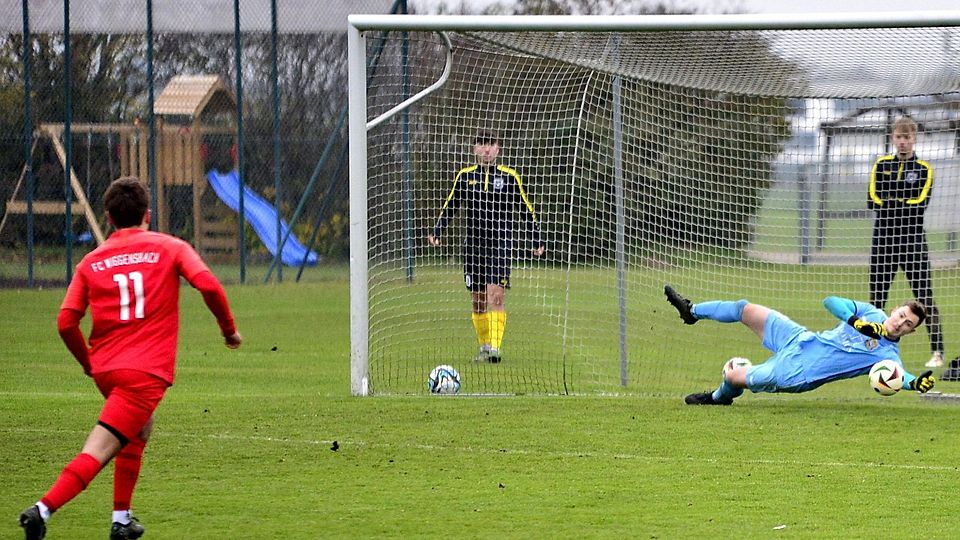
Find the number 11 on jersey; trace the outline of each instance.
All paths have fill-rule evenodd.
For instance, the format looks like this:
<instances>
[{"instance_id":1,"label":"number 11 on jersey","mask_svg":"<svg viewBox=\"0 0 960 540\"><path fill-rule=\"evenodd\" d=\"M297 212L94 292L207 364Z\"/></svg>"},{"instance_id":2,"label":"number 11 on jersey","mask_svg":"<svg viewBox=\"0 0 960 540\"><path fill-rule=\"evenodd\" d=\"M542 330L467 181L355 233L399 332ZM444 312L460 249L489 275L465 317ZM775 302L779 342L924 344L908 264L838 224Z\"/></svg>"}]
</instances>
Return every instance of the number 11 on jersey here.
<instances>
[{"instance_id":1,"label":"number 11 on jersey","mask_svg":"<svg viewBox=\"0 0 960 540\"><path fill-rule=\"evenodd\" d=\"M134 317L137 319L143 319L145 315L144 302L144 295L143 276L141 272L134 271L127 274L114 274L113 279L117 284L119 291L120 314L119 318L123 321L127 321L131 319L130 314L130 283L133 282L134 306Z\"/></svg>"}]
</instances>

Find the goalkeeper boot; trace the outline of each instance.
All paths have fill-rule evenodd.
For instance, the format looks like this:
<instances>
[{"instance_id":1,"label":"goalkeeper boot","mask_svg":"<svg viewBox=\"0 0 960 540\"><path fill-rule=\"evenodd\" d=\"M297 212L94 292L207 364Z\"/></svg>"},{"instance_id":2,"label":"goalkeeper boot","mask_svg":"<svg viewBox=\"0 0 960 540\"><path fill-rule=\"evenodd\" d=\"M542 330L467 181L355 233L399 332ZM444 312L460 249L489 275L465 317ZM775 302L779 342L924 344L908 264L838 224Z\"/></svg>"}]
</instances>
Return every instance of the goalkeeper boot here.
<instances>
[{"instance_id":1,"label":"goalkeeper boot","mask_svg":"<svg viewBox=\"0 0 960 540\"><path fill-rule=\"evenodd\" d=\"M131 517L131 521L125 525L118 522L113 522L111 527L110 540L130 540L139 538L144 534L145 530L144 526L138 522L137 518Z\"/></svg>"},{"instance_id":2,"label":"goalkeeper boot","mask_svg":"<svg viewBox=\"0 0 960 540\"><path fill-rule=\"evenodd\" d=\"M664 292L669 302L679 313L681 318L685 324L691 325L697 322L697 318L693 313L693 306L692 302L685 298L668 285L664 285Z\"/></svg>"},{"instance_id":3,"label":"goalkeeper boot","mask_svg":"<svg viewBox=\"0 0 960 540\"><path fill-rule=\"evenodd\" d=\"M938 368L944 365L943 353L938 351L933 353L930 359L925 363L925 367L930 368Z\"/></svg>"},{"instance_id":4,"label":"goalkeeper boot","mask_svg":"<svg viewBox=\"0 0 960 540\"><path fill-rule=\"evenodd\" d=\"M23 511L19 517L19 524L24 530L26 540L40 540L45 537L46 529L46 525L40 513L40 509L34 505Z\"/></svg>"},{"instance_id":5,"label":"goalkeeper boot","mask_svg":"<svg viewBox=\"0 0 960 540\"><path fill-rule=\"evenodd\" d=\"M494 364L497 364L501 362L502 358L499 350L491 348L488 354L487 362Z\"/></svg>"},{"instance_id":6,"label":"goalkeeper boot","mask_svg":"<svg viewBox=\"0 0 960 540\"><path fill-rule=\"evenodd\" d=\"M714 400L712 392L708 391L706 392L690 394L685 399L685 403L689 405L731 405L733 400L725 401L720 401Z\"/></svg>"},{"instance_id":7,"label":"goalkeeper boot","mask_svg":"<svg viewBox=\"0 0 960 540\"><path fill-rule=\"evenodd\" d=\"M484 363L488 362L490 355L490 350L486 347L482 347L479 351L473 358L473 362L478 363Z\"/></svg>"}]
</instances>

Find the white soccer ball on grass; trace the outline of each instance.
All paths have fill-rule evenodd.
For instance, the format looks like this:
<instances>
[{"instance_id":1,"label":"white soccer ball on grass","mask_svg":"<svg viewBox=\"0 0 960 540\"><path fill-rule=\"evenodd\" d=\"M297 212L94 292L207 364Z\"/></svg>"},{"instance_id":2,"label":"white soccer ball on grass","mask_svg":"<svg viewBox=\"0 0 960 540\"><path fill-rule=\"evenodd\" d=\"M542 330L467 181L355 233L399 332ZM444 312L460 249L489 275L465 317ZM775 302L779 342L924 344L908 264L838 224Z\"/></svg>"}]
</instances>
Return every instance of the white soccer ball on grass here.
<instances>
[{"instance_id":1,"label":"white soccer ball on grass","mask_svg":"<svg viewBox=\"0 0 960 540\"><path fill-rule=\"evenodd\" d=\"M428 388L431 393L438 394L455 394L459 392L461 386L460 375L456 369L449 365L439 365L432 370L428 377Z\"/></svg>"}]
</instances>

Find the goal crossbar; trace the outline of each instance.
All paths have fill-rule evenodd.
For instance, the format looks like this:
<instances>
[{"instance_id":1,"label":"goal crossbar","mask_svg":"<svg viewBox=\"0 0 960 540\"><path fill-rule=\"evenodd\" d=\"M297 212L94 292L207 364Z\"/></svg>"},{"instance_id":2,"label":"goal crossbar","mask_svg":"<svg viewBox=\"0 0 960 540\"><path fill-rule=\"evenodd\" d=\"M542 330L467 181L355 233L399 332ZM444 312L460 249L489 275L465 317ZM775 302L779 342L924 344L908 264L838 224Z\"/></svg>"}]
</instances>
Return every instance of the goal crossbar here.
<instances>
[{"instance_id":1,"label":"goal crossbar","mask_svg":"<svg viewBox=\"0 0 960 540\"><path fill-rule=\"evenodd\" d=\"M348 17L349 28L361 31L475 31L526 32L574 31L589 32L654 32L688 30L767 30L874 28L904 28L934 26L960 26L960 10L932 10L899 13L894 17L882 12L727 14L666 15L568 16L561 15L529 16L474 15L393 15L355 14Z\"/></svg>"}]
</instances>

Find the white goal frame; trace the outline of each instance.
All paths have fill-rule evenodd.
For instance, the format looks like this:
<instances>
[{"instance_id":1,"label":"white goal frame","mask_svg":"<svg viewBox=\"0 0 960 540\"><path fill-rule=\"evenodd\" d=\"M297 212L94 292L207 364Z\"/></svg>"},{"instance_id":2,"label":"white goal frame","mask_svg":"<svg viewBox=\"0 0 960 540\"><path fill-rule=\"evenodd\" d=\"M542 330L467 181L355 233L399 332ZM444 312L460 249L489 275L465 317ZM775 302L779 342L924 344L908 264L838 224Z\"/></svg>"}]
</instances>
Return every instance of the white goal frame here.
<instances>
[{"instance_id":1,"label":"white goal frame","mask_svg":"<svg viewBox=\"0 0 960 540\"><path fill-rule=\"evenodd\" d=\"M648 32L714 30L771 30L905 28L935 26L960 27L960 10L947 11L920 11L892 14L879 12L849 13L701 15L578 16L487 16L427 15L349 15L348 20L350 214L350 332L351 394L360 396L368 395L369 345L368 246L368 208L367 133L388 117L411 105L443 85L443 78L378 118L369 121L367 114L366 47L365 31L414 31L439 33L450 48L445 32L469 31L530 32Z\"/></svg>"}]
</instances>

